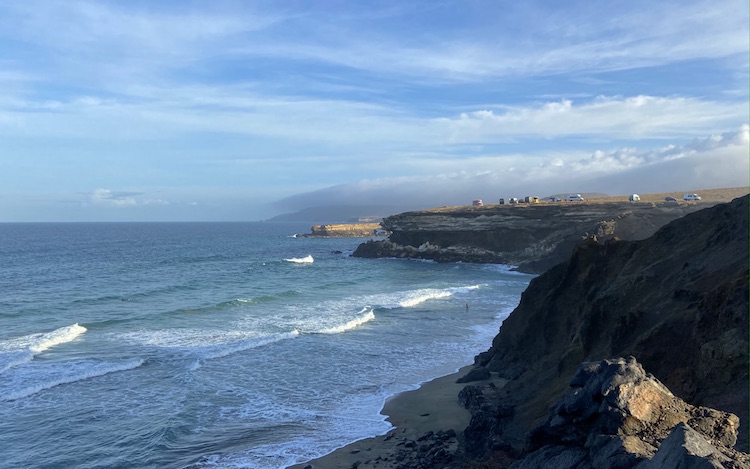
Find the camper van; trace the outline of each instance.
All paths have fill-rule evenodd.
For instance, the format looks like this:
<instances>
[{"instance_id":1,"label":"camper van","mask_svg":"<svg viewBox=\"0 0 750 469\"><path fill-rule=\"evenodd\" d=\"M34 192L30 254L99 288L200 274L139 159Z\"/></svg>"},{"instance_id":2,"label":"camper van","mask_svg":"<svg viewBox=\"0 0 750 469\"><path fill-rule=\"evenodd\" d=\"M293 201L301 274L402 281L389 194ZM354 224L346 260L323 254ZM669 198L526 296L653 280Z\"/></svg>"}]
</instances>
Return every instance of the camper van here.
<instances>
[{"instance_id":1,"label":"camper van","mask_svg":"<svg viewBox=\"0 0 750 469\"><path fill-rule=\"evenodd\" d=\"M571 194L567 196L566 197L565 201L584 201L585 199L579 194Z\"/></svg>"},{"instance_id":2,"label":"camper van","mask_svg":"<svg viewBox=\"0 0 750 469\"><path fill-rule=\"evenodd\" d=\"M629 201L631 202L635 202L640 201L640 196L637 194L631 194L629 197Z\"/></svg>"}]
</instances>

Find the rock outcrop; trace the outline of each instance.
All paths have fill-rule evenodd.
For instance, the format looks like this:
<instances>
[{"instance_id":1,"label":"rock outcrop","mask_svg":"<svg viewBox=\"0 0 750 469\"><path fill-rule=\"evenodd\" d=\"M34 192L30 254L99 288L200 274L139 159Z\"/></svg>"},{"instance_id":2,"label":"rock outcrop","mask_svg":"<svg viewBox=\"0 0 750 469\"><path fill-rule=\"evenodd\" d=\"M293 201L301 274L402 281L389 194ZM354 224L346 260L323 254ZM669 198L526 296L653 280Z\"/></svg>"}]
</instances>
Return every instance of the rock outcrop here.
<instances>
[{"instance_id":1,"label":"rock outcrop","mask_svg":"<svg viewBox=\"0 0 750 469\"><path fill-rule=\"evenodd\" d=\"M602 244L591 240L578 245L570 259L531 281L518 306L504 322L490 349L476 357L475 365L510 379L503 389L483 385L466 387L461 398L474 415L465 433L465 451L468 457L510 461L530 452L541 460L557 462L517 467L602 467L594 459L604 456L624 461L620 467L655 467L667 451L693 452L716 467L736 467L723 460L734 439L727 431L737 427L737 421L724 412L735 414L740 418L736 448L748 450L748 200L748 196L690 214L663 227L650 238L639 241L610 240ZM648 377L636 362L600 362L617 356L634 356L655 378ZM564 394L573 375L574 391L554 407L552 416L546 417L550 404ZM577 458L590 465L563 465ZM612 368L617 372L602 375L598 372ZM577 372L581 362L592 362ZM692 431L703 436L704 444ZM698 464L678 467L705 467Z\"/></svg>"},{"instance_id":2,"label":"rock outcrop","mask_svg":"<svg viewBox=\"0 0 750 469\"><path fill-rule=\"evenodd\" d=\"M361 237L386 236L387 232L381 228L380 223L346 223L344 224L335 224L313 225L310 233L298 234L297 237Z\"/></svg>"},{"instance_id":3,"label":"rock outcrop","mask_svg":"<svg viewBox=\"0 0 750 469\"><path fill-rule=\"evenodd\" d=\"M547 467L559 469L589 468L608 469L682 467L747 468L747 455L733 450L740 420L733 414L688 404L676 397L658 380L644 371L634 358L583 363L570 384L571 390L553 406L546 421L531 432L526 456L512 465L510 469L534 469Z\"/></svg>"},{"instance_id":4,"label":"rock outcrop","mask_svg":"<svg viewBox=\"0 0 750 469\"><path fill-rule=\"evenodd\" d=\"M499 263L515 265L523 272L539 273L567 259L582 239L595 238L602 242L616 237L627 240L645 239L667 223L710 204L609 202L596 204L582 203L541 204L446 208L403 213L385 218L382 222L383 228L391 233L387 240L371 241L359 246L353 255L357 257L398 257L427 259L443 262L456 262Z\"/></svg>"}]
</instances>

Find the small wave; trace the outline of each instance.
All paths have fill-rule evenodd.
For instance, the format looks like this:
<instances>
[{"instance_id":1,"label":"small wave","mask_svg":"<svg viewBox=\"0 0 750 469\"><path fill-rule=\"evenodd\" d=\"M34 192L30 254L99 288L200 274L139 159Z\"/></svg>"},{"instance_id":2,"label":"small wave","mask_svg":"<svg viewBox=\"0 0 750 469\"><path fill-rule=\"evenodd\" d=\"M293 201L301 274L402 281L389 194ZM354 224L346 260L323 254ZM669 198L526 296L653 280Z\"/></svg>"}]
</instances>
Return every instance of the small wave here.
<instances>
[{"instance_id":1,"label":"small wave","mask_svg":"<svg viewBox=\"0 0 750 469\"><path fill-rule=\"evenodd\" d=\"M439 299L449 297L453 295L453 293L446 291L430 291L426 292L422 292L412 295L404 299L398 303L398 306L405 308L417 306L418 305L429 300L435 299Z\"/></svg>"},{"instance_id":2,"label":"small wave","mask_svg":"<svg viewBox=\"0 0 750 469\"><path fill-rule=\"evenodd\" d=\"M80 335L84 333L87 329L77 323L75 324L57 329L49 333L43 334L33 343L29 347L30 351L36 354L40 353L56 345L73 341Z\"/></svg>"},{"instance_id":3,"label":"small wave","mask_svg":"<svg viewBox=\"0 0 750 469\"><path fill-rule=\"evenodd\" d=\"M271 335L263 337L257 337L249 339L214 347L201 356L205 359L212 359L221 358L239 352L260 347L277 342L295 337L299 335L299 331L295 329L289 332Z\"/></svg>"},{"instance_id":4,"label":"small wave","mask_svg":"<svg viewBox=\"0 0 750 469\"><path fill-rule=\"evenodd\" d=\"M300 258L291 258L283 259L288 262L300 264L304 264L313 263L314 261L312 255L308 255L308 256Z\"/></svg>"},{"instance_id":5,"label":"small wave","mask_svg":"<svg viewBox=\"0 0 750 469\"><path fill-rule=\"evenodd\" d=\"M367 311L364 315L355 318L343 324L315 331L312 333L321 334L336 334L348 331L375 319L375 315L373 309L363 308L359 314L363 313Z\"/></svg>"},{"instance_id":6,"label":"small wave","mask_svg":"<svg viewBox=\"0 0 750 469\"><path fill-rule=\"evenodd\" d=\"M84 380L117 372L130 370L140 367L145 361L141 359L137 359L122 363L115 364L111 363L104 363L88 367L76 373L61 376L0 396L0 400L9 401L25 398L56 386Z\"/></svg>"},{"instance_id":7,"label":"small wave","mask_svg":"<svg viewBox=\"0 0 750 469\"><path fill-rule=\"evenodd\" d=\"M62 327L50 332L34 334L16 339L3 344L6 351L0 355L0 373L4 372L13 367L29 362L37 355L55 346L73 341L88 329L76 323L74 325Z\"/></svg>"},{"instance_id":8,"label":"small wave","mask_svg":"<svg viewBox=\"0 0 750 469\"><path fill-rule=\"evenodd\" d=\"M482 287L481 285L473 285L462 287L453 287L442 289L422 289L406 292L399 293L400 298L395 298L392 303L387 302L380 307L386 309L410 308L431 300L447 298L459 294L465 294Z\"/></svg>"},{"instance_id":9,"label":"small wave","mask_svg":"<svg viewBox=\"0 0 750 469\"><path fill-rule=\"evenodd\" d=\"M482 288L482 285L470 285L472 286L462 287L457 287L449 289L449 291L456 293L467 293L470 291L476 290Z\"/></svg>"},{"instance_id":10,"label":"small wave","mask_svg":"<svg viewBox=\"0 0 750 469\"><path fill-rule=\"evenodd\" d=\"M301 333L295 329L287 333L282 333L259 337L218 345L205 347L203 352L199 353L199 357L188 367L189 371L195 371L201 367L203 362L207 360L222 358L232 354L260 347L281 341L293 338Z\"/></svg>"}]
</instances>

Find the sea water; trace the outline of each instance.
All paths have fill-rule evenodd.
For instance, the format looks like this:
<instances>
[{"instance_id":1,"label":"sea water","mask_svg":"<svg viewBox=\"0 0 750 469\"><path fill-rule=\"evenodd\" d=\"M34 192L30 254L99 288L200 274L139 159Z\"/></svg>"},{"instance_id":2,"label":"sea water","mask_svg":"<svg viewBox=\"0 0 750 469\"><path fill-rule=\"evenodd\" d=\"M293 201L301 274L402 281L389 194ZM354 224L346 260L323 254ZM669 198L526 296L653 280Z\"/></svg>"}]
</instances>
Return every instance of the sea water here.
<instances>
[{"instance_id":1,"label":"sea water","mask_svg":"<svg viewBox=\"0 0 750 469\"><path fill-rule=\"evenodd\" d=\"M74 224L0 224L0 427L1 467L98 468L282 468L320 456L353 441L385 433L391 426L380 413L386 398L471 363L476 354L488 348L503 319L513 310L531 277L498 265L446 264L394 259L357 259L349 255L362 239L298 239L292 234L309 231L308 225L279 223L78 223Z\"/></svg>"}]
</instances>

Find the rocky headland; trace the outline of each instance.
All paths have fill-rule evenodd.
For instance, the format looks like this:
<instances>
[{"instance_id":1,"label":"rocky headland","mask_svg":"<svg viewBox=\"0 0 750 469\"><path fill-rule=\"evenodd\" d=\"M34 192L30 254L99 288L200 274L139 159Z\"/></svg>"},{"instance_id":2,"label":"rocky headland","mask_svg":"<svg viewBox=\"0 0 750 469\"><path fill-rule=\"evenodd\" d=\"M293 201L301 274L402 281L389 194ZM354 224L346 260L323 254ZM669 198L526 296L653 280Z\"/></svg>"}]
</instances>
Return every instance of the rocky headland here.
<instances>
[{"instance_id":1,"label":"rocky headland","mask_svg":"<svg viewBox=\"0 0 750 469\"><path fill-rule=\"evenodd\" d=\"M635 203L620 201L549 203L506 205L488 205L480 207L448 207L422 211L407 212L385 218L381 223L384 230L390 232L388 239L368 241L357 248L353 255L357 257L371 258L388 257L426 259L442 262L456 262L499 263L517 266L518 270L530 273L540 273L568 259L576 246L584 239L591 238L604 242L615 237L625 240L640 240L649 237L660 227L687 214L715 204L711 201L696 203L660 201Z\"/></svg>"},{"instance_id":2,"label":"rocky headland","mask_svg":"<svg viewBox=\"0 0 750 469\"><path fill-rule=\"evenodd\" d=\"M332 237L362 237L385 236L389 233L383 230L380 223L343 223L341 224L320 224L312 226L310 233L304 233L295 235L298 237L327 238Z\"/></svg>"}]
</instances>

